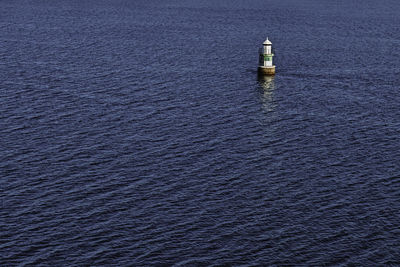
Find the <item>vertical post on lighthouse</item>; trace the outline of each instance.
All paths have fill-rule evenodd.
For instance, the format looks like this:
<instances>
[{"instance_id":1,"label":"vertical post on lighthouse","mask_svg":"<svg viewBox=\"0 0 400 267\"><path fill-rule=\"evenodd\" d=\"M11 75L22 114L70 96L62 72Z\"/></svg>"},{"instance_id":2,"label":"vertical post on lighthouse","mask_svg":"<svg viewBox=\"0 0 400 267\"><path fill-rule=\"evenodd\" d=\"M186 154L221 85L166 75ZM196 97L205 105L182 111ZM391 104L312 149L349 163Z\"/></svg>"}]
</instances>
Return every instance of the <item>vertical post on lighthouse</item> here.
<instances>
[{"instance_id":1,"label":"vertical post on lighthouse","mask_svg":"<svg viewBox=\"0 0 400 267\"><path fill-rule=\"evenodd\" d=\"M272 52L272 43L268 40L268 36L267 39L264 41L263 46L260 50L259 59L259 63L258 70L259 74L266 75L275 75L275 67L272 60L274 55Z\"/></svg>"}]
</instances>

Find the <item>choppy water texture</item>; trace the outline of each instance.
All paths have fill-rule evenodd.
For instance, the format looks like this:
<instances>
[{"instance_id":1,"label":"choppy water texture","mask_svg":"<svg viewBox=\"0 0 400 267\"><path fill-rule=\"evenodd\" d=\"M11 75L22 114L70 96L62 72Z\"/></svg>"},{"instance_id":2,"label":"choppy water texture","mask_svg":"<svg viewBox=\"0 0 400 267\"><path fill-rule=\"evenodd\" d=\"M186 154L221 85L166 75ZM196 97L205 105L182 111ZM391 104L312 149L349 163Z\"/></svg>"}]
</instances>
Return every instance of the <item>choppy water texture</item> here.
<instances>
[{"instance_id":1,"label":"choppy water texture","mask_svg":"<svg viewBox=\"0 0 400 267\"><path fill-rule=\"evenodd\" d=\"M182 266L211 265L327 265L354 264L362 266L400 264L400 15L400 1L319 1L315 0L249 1L154 1L98 1L2 0L0 4L0 171L1 178L0 245L1 266L81 266L93 265L143 266L160 264ZM257 79L258 47L268 36L273 43L278 74L272 79Z\"/></svg>"}]
</instances>

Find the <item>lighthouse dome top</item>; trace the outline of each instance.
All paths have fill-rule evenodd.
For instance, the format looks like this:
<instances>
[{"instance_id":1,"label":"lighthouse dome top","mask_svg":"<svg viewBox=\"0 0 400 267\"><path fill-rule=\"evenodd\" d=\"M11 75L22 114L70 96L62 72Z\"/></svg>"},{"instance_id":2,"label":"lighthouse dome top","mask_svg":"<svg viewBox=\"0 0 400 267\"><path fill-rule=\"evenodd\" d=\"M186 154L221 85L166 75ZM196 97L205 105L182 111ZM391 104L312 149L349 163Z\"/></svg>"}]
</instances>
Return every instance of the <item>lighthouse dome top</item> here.
<instances>
[{"instance_id":1,"label":"lighthouse dome top","mask_svg":"<svg viewBox=\"0 0 400 267\"><path fill-rule=\"evenodd\" d=\"M267 38L264 42L263 45L270 45L273 44L269 41L268 36Z\"/></svg>"}]
</instances>

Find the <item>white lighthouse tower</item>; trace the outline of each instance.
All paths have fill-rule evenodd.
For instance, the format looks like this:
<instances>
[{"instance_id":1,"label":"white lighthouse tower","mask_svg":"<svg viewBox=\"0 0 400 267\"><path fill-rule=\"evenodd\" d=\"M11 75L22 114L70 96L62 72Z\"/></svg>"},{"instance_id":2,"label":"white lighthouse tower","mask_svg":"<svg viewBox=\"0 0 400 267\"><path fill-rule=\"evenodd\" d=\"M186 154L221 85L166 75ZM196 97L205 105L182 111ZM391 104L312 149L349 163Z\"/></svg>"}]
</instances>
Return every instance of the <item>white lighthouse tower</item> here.
<instances>
[{"instance_id":1,"label":"white lighthouse tower","mask_svg":"<svg viewBox=\"0 0 400 267\"><path fill-rule=\"evenodd\" d=\"M274 55L272 52L272 43L268 40L268 36L267 39L264 41L262 49L261 47L260 49L259 62L258 70L259 74L266 75L274 75L275 73L275 67L272 60Z\"/></svg>"}]
</instances>

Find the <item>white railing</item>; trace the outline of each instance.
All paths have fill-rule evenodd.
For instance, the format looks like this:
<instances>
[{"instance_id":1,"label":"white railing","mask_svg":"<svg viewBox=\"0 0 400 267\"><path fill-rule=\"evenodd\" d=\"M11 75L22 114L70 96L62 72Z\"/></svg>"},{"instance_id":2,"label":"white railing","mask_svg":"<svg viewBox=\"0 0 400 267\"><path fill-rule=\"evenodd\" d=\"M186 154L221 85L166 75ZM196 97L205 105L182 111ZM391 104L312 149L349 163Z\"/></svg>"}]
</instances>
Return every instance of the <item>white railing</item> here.
<instances>
[{"instance_id":1,"label":"white railing","mask_svg":"<svg viewBox=\"0 0 400 267\"><path fill-rule=\"evenodd\" d=\"M274 52L273 48L272 50L271 48L269 52L268 50L263 48L259 48L259 53L262 54L273 54Z\"/></svg>"}]
</instances>

